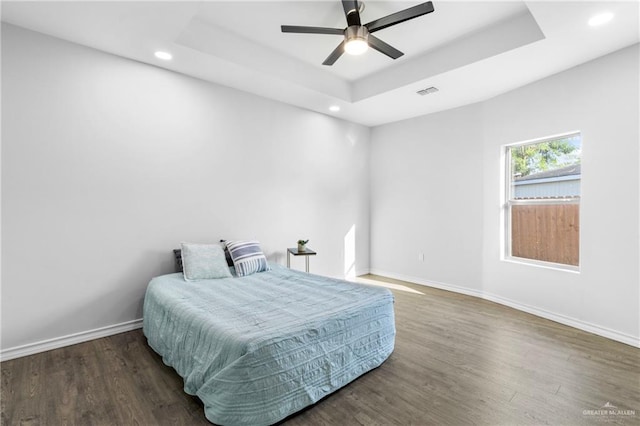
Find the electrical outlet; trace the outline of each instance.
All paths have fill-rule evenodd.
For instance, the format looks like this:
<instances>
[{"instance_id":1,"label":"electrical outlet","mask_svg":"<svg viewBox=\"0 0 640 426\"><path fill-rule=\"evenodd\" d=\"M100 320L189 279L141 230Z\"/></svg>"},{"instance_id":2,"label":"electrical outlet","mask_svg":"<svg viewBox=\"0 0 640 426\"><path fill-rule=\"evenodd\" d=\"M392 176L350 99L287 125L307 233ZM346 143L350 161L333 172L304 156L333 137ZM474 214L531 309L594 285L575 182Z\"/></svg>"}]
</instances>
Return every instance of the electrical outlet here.
<instances>
[{"instance_id":1,"label":"electrical outlet","mask_svg":"<svg viewBox=\"0 0 640 426\"><path fill-rule=\"evenodd\" d=\"M424 257L424 253L420 253L422 252L418 253L418 259L420 262L424 262L425 258Z\"/></svg>"}]
</instances>

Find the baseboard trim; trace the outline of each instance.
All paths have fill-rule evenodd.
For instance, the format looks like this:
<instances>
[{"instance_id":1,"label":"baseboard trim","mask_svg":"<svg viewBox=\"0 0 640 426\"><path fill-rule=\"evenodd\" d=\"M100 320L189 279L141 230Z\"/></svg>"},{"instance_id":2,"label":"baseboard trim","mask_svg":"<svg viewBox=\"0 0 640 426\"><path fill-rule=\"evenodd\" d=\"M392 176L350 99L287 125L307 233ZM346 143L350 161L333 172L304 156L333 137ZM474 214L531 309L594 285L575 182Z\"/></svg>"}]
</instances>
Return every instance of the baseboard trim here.
<instances>
[{"instance_id":1,"label":"baseboard trim","mask_svg":"<svg viewBox=\"0 0 640 426\"><path fill-rule=\"evenodd\" d=\"M426 280L421 278L374 269L370 269L370 274L396 279L430 287L472 296L483 298L483 292L476 290L453 285L431 280Z\"/></svg>"},{"instance_id":2,"label":"baseboard trim","mask_svg":"<svg viewBox=\"0 0 640 426\"><path fill-rule=\"evenodd\" d=\"M357 269L355 270L355 274L356 276L365 275L371 273L368 267L363 269Z\"/></svg>"},{"instance_id":3,"label":"baseboard trim","mask_svg":"<svg viewBox=\"0 0 640 426\"><path fill-rule=\"evenodd\" d=\"M80 343L133 330L142 328L142 319L137 319L131 321L90 330L28 344L6 349L0 350L0 361L5 361L55 349Z\"/></svg>"},{"instance_id":4,"label":"baseboard trim","mask_svg":"<svg viewBox=\"0 0 640 426\"><path fill-rule=\"evenodd\" d=\"M630 335L584 321L560 314L555 313L510 300L506 298L490 294L484 294L483 298L503 305L547 319L578 329L635 347L640 348L640 339Z\"/></svg>"},{"instance_id":5,"label":"baseboard trim","mask_svg":"<svg viewBox=\"0 0 640 426\"><path fill-rule=\"evenodd\" d=\"M396 279L430 287L458 293L476 297L497 303L568 326L613 340L635 347L640 348L640 339L637 337L571 317L551 312L502 297L497 295L435 281L427 280L418 277L414 277L371 268L369 273L375 275Z\"/></svg>"}]
</instances>

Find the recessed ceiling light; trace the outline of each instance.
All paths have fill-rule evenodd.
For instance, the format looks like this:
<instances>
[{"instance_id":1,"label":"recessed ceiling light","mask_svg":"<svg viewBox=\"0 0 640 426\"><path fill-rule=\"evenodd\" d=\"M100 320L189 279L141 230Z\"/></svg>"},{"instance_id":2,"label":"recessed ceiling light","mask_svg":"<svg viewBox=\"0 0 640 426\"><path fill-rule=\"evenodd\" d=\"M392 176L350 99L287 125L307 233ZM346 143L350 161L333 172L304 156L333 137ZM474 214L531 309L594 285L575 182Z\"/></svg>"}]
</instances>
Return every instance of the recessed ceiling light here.
<instances>
[{"instance_id":1,"label":"recessed ceiling light","mask_svg":"<svg viewBox=\"0 0 640 426\"><path fill-rule=\"evenodd\" d=\"M614 15L610 12L607 12L596 15L595 15L589 19L588 24L591 26L598 26L602 25L611 21Z\"/></svg>"},{"instance_id":2,"label":"recessed ceiling light","mask_svg":"<svg viewBox=\"0 0 640 426\"><path fill-rule=\"evenodd\" d=\"M340 106L336 105L333 105L329 107L329 110L333 112L337 112L340 111Z\"/></svg>"},{"instance_id":3,"label":"recessed ceiling light","mask_svg":"<svg viewBox=\"0 0 640 426\"><path fill-rule=\"evenodd\" d=\"M164 60L170 60L172 59L172 55L170 53L163 51L157 51L153 54L158 58Z\"/></svg>"}]
</instances>

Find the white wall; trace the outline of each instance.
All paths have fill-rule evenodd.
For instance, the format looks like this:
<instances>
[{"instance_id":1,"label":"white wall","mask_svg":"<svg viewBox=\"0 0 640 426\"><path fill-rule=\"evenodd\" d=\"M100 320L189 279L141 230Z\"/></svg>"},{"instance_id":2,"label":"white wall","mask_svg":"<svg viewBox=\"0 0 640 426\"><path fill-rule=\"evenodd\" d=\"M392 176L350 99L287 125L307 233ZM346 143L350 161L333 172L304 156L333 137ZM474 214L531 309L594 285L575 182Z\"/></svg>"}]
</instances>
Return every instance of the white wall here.
<instances>
[{"instance_id":1,"label":"white wall","mask_svg":"<svg viewBox=\"0 0 640 426\"><path fill-rule=\"evenodd\" d=\"M640 317L639 233L638 218L640 214L638 192L640 181L638 169L640 98L638 44L491 100L484 104L484 268L483 280L485 292L582 323L587 329L622 340L640 343L639 321ZM579 129L582 135L582 190L580 218L580 274L565 272L500 261L500 222L498 218L501 169L499 159L501 145Z\"/></svg>"},{"instance_id":2,"label":"white wall","mask_svg":"<svg viewBox=\"0 0 640 426\"><path fill-rule=\"evenodd\" d=\"M285 248L294 246L298 238L310 238L309 246L319 252L310 262L312 272L341 277L344 271L344 236L356 225L356 271L368 270L369 201L368 196L369 129L343 121L86 48L9 25L2 24L2 350L139 319L144 292L151 277L173 271L172 251L181 241L210 242L223 238L259 238L269 259L285 264ZM294 267L303 268L303 260L295 258Z\"/></svg>"},{"instance_id":3,"label":"white wall","mask_svg":"<svg viewBox=\"0 0 640 426\"><path fill-rule=\"evenodd\" d=\"M414 281L423 278L450 285L480 289L482 273L482 259L479 255L482 249L482 162L477 159L483 157L481 111L476 104L456 109L377 127L372 131L371 172L371 262L372 272ZM424 254L424 262L419 258L419 254Z\"/></svg>"},{"instance_id":4,"label":"white wall","mask_svg":"<svg viewBox=\"0 0 640 426\"><path fill-rule=\"evenodd\" d=\"M639 94L638 44L479 104L379 127L372 129L371 176L371 268L372 272L452 289L497 301L638 346L640 333L639 210ZM501 261L501 145L565 132L580 130L583 136L583 153L581 219L581 269L579 274ZM416 260L418 247L426 247L427 257L424 265Z\"/></svg>"}]
</instances>

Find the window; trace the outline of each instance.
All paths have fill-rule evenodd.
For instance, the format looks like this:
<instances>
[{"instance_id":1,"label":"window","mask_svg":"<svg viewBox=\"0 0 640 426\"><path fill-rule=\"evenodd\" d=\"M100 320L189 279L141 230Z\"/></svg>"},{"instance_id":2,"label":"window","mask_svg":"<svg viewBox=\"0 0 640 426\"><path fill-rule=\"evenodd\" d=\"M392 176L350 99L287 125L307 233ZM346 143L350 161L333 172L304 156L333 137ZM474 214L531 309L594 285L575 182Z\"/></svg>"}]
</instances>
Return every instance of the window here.
<instances>
[{"instance_id":1,"label":"window","mask_svg":"<svg viewBox=\"0 0 640 426\"><path fill-rule=\"evenodd\" d=\"M531 263L561 267L567 269L577 270L579 266L579 219L581 184L581 137L579 133L568 134L505 146L506 191L505 216L506 234L505 251L506 257Z\"/></svg>"}]
</instances>

